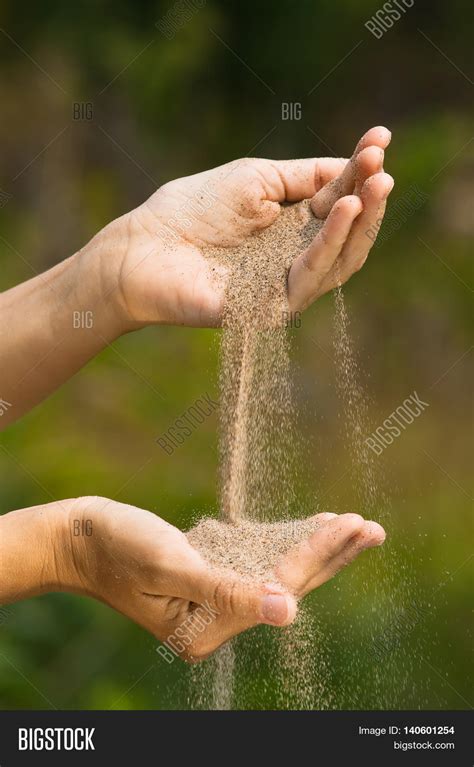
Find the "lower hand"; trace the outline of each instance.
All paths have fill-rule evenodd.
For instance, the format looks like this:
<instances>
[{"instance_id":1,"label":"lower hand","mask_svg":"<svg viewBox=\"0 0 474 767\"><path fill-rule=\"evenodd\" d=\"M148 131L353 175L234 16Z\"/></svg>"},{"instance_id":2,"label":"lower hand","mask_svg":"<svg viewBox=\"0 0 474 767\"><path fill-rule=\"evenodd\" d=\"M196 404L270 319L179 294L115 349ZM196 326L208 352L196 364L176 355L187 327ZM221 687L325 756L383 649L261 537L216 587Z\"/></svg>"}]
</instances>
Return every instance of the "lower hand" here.
<instances>
[{"instance_id":1,"label":"lower hand","mask_svg":"<svg viewBox=\"0 0 474 767\"><path fill-rule=\"evenodd\" d=\"M77 500L69 514L77 526L79 519L90 524L90 535L68 537L72 555L66 559L76 563L75 571L64 576L66 582L75 584L74 590L94 597L127 616L172 648L186 660L195 661L205 658L222 644L237 634L262 623L278 626L289 625L296 616L298 600L331 578L365 549L382 544L385 537L383 529L376 522L367 522L357 514L318 514L313 519L321 525L312 536L295 547L275 567L275 578L281 586L261 583L247 584L233 571L224 574L212 569L189 543L185 534L150 512L102 498L83 498Z\"/></svg>"}]
</instances>

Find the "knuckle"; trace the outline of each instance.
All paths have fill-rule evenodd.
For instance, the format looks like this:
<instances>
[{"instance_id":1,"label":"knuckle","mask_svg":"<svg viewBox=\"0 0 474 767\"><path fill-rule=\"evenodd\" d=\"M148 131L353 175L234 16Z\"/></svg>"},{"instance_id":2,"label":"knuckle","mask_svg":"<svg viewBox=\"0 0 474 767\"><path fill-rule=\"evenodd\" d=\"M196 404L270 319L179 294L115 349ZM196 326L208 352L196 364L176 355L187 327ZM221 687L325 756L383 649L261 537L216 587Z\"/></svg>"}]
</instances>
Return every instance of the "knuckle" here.
<instances>
[{"instance_id":1,"label":"knuckle","mask_svg":"<svg viewBox=\"0 0 474 767\"><path fill-rule=\"evenodd\" d=\"M327 228L323 226L320 230L318 234L318 237L321 243L325 248L329 247L333 244L332 243L328 234Z\"/></svg>"},{"instance_id":2,"label":"knuckle","mask_svg":"<svg viewBox=\"0 0 474 767\"><path fill-rule=\"evenodd\" d=\"M348 513L346 516L347 521L349 524L350 531L353 533L359 532L362 528L364 524L364 520L362 516L358 514L352 513Z\"/></svg>"},{"instance_id":3,"label":"knuckle","mask_svg":"<svg viewBox=\"0 0 474 767\"><path fill-rule=\"evenodd\" d=\"M237 584L234 582L228 582L221 580L216 585L214 591L213 600L220 612L226 613L230 613L234 612L237 601Z\"/></svg>"}]
</instances>

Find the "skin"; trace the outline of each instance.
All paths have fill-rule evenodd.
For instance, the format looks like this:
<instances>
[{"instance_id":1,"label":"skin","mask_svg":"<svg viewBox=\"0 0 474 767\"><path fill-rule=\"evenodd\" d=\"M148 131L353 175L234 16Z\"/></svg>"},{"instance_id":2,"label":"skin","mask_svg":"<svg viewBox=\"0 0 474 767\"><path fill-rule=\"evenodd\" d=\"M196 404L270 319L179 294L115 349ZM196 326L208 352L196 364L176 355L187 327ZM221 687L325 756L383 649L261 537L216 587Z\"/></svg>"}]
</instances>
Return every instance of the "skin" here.
<instances>
[{"instance_id":1,"label":"skin","mask_svg":"<svg viewBox=\"0 0 474 767\"><path fill-rule=\"evenodd\" d=\"M347 280L364 264L373 242L365 233L382 216L393 181L383 170L384 151L391 139L388 129L377 127L364 134L350 160L328 158L280 161L248 158L164 185L141 206L108 225L73 257L0 295L0 348L3 360L1 397L9 404L2 415L0 426L6 427L44 399L118 336L154 323L214 327L221 323L226 277L217 282L202 248L210 245L235 246L277 219L281 204L311 198L312 210L326 222L307 250L296 259L288 275L288 300L291 311L300 311L322 295ZM365 549L382 544L385 534L381 527L354 514L318 515L319 529L275 566L275 584L246 584L234 573L215 573L189 544L183 533L149 512L106 499L86 497L11 512L0 517L0 603L7 603L38 594L61 590L93 597L120 611L163 641L194 619L199 605L209 604L217 615L205 630L189 637L180 654L189 661L200 660L234 635L262 622L284 627L296 616L297 600L332 577ZM79 523L90 523L91 535L74 535ZM92 322L78 324L74 319L87 313Z\"/></svg>"}]
</instances>

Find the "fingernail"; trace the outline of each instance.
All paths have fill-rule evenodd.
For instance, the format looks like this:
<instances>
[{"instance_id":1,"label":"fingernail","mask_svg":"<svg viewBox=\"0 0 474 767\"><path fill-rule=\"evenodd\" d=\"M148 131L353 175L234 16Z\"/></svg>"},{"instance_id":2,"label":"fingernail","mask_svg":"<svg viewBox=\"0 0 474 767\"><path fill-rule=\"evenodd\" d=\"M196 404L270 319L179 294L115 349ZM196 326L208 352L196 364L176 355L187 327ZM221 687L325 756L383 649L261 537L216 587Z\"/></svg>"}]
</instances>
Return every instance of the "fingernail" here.
<instances>
[{"instance_id":1,"label":"fingernail","mask_svg":"<svg viewBox=\"0 0 474 767\"><path fill-rule=\"evenodd\" d=\"M262 613L264 621L273 624L279 625L284 624L288 617L288 607L286 597L278 595L266 595L262 602Z\"/></svg>"}]
</instances>

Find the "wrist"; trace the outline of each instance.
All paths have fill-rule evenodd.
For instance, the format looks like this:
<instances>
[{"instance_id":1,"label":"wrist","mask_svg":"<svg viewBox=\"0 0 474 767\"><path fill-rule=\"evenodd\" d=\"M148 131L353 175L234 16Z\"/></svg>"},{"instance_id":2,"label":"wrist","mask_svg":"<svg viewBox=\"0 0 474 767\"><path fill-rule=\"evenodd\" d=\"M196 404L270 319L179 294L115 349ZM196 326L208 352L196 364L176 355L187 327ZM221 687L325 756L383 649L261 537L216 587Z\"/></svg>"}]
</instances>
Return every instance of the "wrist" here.
<instances>
[{"instance_id":1,"label":"wrist","mask_svg":"<svg viewBox=\"0 0 474 767\"><path fill-rule=\"evenodd\" d=\"M76 501L70 499L7 513L0 517L0 603L7 603L54 591L74 590L77 580L69 553L67 541L67 521Z\"/></svg>"},{"instance_id":2,"label":"wrist","mask_svg":"<svg viewBox=\"0 0 474 767\"><path fill-rule=\"evenodd\" d=\"M112 222L103 229L84 247L71 258L71 273L73 288L68 298L73 320L73 326L77 329L90 330L103 337L106 342L110 342L132 329L121 299L121 271L127 248L128 235L125 216Z\"/></svg>"},{"instance_id":3,"label":"wrist","mask_svg":"<svg viewBox=\"0 0 474 767\"><path fill-rule=\"evenodd\" d=\"M104 585L103 568L104 559L107 555L105 547L110 531L104 521L108 516L109 499L98 496L83 496L59 504L57 519L57 557L60 574L61 590L67 591L103 600L103 589Z\"/></svg>"},{"instance_id":4,"label":"wrist","mask_svg":"<svg viewBox=\"0 0 474 767\"><path fill-rule=\"evenodd\" d=\"M159 223L146 204L144 204L117 219L107 226L91 241L91 245L98 247L102 271L106 276L104 281L108 286L107 290L108 300L119 323L121 335L155 324L170 324L166 310L169 299L169 292L165 276L160 266L159 256L164 248L170 249L176 243L165 240L162 233L166 231L164 226ZM155 268L149 269L152 262Z\"/></svg>"},{"instance_id":5,"label":"wrist","mask_svg":"<svg viewBox=\"0 0 474 767\"><path fill-rule=\"evenodd\" d=\"M101 536L98 530L101 508L107 503L107 499L91 496L86 496L59 502L56 506L54 522L55 532L55 551L57 570L56 582L59 590L93 597L97 599L99 586L98 569L100 550L96 550L96 542Z\"/></svg>"}]
</instances>

